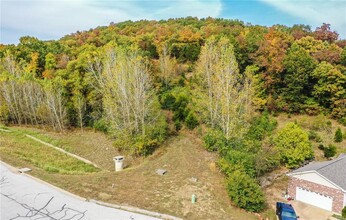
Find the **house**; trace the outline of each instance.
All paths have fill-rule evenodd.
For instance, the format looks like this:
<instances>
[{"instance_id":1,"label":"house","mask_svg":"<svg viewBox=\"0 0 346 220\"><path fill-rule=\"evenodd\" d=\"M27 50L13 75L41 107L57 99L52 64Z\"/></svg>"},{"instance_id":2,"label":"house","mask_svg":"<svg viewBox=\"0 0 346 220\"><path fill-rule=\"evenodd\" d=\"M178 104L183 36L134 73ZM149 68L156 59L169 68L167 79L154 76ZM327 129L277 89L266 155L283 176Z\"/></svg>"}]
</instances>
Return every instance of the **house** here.
<instances>
[{"instance_id":1,"label":"house","mask_svg":"<svg viewBox=\"0 0 346 220\"><path fill-rule=\"evenodd\" d=\"M346 154L342 154L337 158L329 161L321 162L313 162L286 175L288 175L290 179L288 187L288 195L296 200L316 206L326 210L332 211L340 214L344 206L346 206Z\"/></svg>"}]
</instances>

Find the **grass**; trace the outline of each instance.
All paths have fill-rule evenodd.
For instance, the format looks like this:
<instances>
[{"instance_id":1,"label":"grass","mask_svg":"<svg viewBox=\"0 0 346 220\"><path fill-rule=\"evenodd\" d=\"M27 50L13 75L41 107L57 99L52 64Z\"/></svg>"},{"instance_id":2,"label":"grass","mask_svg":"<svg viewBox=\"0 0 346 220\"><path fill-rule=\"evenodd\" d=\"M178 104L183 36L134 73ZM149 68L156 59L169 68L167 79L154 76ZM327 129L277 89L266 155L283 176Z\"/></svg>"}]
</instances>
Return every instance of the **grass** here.
<instances>
[{"instance_id":1,"label":"grass","mask_svg":"<svg viewBox=\"0 0 346 220\"><path fill-rule=\"evenodd\" d=\"M6 145L6 151L0 147L1 155L4 155L4 161L16 166L22 166L29 163L9 149L23 144L23 150L38 148L40 144L23 138L23 133L28 133L60 146L69 146L71 152L75 153L98 164L102 164L106 169L101 172L94 172L87 175L80 173L74 174L65 172L51 172L46 169L34 167L50 164L50 160L36 156L36 159L43 160L39 165L31 162L33 170L30 174L73 193L86 198L99 200L111 203L133 206L153 211L169 214L187 219L243 219L254 220L258 218L254 215L232 206L227 194L223 175L220 174L215 165L217 154L205 151L200 140L196 136L189 133L170 138L163 147L158 149L151 157L131 159L126 156L124 161L133 160L128 168L118 173L106 171L114 169L113 156L119 153L112 147L111 142L103 134L90 131L70 131L64 134L59 134L51 132L43 133L43 130L28 128L11 127L11 130L17 130L12 135L5 133L6 137L0 141L0 146ZM159 168L167 169L167 174L160 176L154 172ZM197 194L197 204L191 204L191 194ZM197 177L197 182L190 181L191 177Z\"/></svg>"},{"instance_id":2,"label":"grass","mask_svg":"<svg viewBox=\"0 0 346 220\"><path fill-rule=\"evenodd\" d=\"M340 220L346 220L346 218L343 217L339 215L333 214L332 217L333 217Z\"/></svg>"},{"instance_id":3,"label":"grass","mask_svg":"<svg viewBox=\"0 0 346 220\"><path fill-rule=\"evenodd\" d=\"M81 131L78 129L74 130L70 130L63 133L58 133L35 128L15 127L15 130L29 134L53 145L63 149L71 153L75 154L91 161L96 164L100 167L105 170L112 171L114 170L114 164L113 157L123 154L113 147L112 142L105 134L91 130L87 130ZM142 161L125 154L126 158L126 166L135 166Z\"/></svg>"},{"instance_id":4,"label":"grass","mask_svg":"<svg viewBox=\"0 0 346 220\"><path fill-rule=\"evenodd\" d=\"M45 146L32 140L28 138L20 131L15 131L11 129L13 132L9 133L5 132L1 132L0 147L1 159L7 162L22 166L30 166L40 168L49 173L72 174L83 174L95 172L100 170L91 165L85 163L53 149Z\"/></svg>"}]
</instances>

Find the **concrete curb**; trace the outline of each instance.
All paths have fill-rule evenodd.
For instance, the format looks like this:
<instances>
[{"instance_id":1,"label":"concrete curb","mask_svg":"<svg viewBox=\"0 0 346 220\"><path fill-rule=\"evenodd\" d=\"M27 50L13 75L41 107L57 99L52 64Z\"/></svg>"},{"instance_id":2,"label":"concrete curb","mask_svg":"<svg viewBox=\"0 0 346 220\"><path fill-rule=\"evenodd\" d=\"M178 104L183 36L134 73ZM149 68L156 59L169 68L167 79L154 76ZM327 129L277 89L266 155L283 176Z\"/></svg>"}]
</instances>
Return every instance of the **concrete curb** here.
<instances>
[{"instance_id":1,"label":"concrete curb","mask_svg":"<svg viewBox=\"0 0 346 220\"><path fill-rule=\"evenodd\" d=\"M172 216L155 212L150 211L141 209L139 208L128 206L124 206L107 203L104 202L91 199L89 201L96 204L112 208L121 209L127 211L145 215L153 217L160 218L166 220L181 220L183 219L179 218Z\"/></svg>"},{"instance_id":2,"label":"concrete curb","mask_svg":"<svg viewBox=\"0 0 346 220\"><path fill-rule=\"evenodd\" d=\"M183 219L172 216L155 212L150 211L134 207L118 205L114 204L107 203L100 201L92 199L89 200L69 192L65 190L53 185L38 178L27 174L25 173L19 173L17 168L14 167L0 160L0 163L7 167L10 171L19 175L23 175L34 180L44 184L57 190L69 196L73 197L82 201L85 201L99 205L111 208L119 209L130 212L144 215L152 217L160 218L164 220L181 220Z\"/></svg>"},{"instance_id":3,"label":"concrete curb","mask_svg":"<svg viewBox=\"0 0 346 220\"><path fill-rule=\"evenodd\" d=\"M97 165L90 161L77 155L70 153L64 150L49 143L43 141L33 136L26 134L26 136L40 143L53 148L70 156L82 161L86 163L94 166L98 168L101 168L97 166Z\"/></svg>"}]
</instances>

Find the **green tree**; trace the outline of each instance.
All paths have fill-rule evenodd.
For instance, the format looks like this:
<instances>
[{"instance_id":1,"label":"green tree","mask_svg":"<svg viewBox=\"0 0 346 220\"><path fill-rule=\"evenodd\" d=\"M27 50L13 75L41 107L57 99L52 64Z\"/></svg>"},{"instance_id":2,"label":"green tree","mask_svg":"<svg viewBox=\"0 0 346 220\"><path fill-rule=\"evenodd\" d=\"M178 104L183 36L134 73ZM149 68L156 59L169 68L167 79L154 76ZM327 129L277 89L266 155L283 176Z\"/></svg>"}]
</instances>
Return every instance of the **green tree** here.
<instances>
[{"instance_id":1,"label":"green tree","mask_svg":"<svg viewBox=\"0 0 346 220\"><path fill-rule=\"evenodd\" d=\"M285 127L278 131L274 138L274 143L276 147L280 153L282 162L289 168L293 168L298 167L300 163L304 162L304 161L313 157L313 150L310 142L308 137L308 133L301 129L297 124L289 122L285 126Z\"/></svg>"},{"instance_id":2,"label":"green tree","mask_svg":"<svg viewBox=\"0 0 346 220\"><path fill-rule=\"evenodd\" d=\"M262 211L265 207L265 198L263 193L260 187L253 178L239 171L235 171L229 176L227 188L228 194L231 200L235 205L248 211L254 212L258 212Z\"/></svg>"},{"instance_id":3,"label":"green tree","mask_svg":"<svg viewBox=\"0 0 346 220\"><path fill-rule=\"evenodd\" d=\"M323 61L316 68L313 72L313 76L317 82L314 86L312 94L319 103L323 106L329 108L333 105L332 104L338 100L346 98L346 75L342 74L337 68L332 65L328 63Z\"/></svg>"},{"instance_id":4,"label":"green tree","mask_svg":"<svg viewBox=\"0 0 346 220\"><path fill-rule=\"evenodd\" d=\"M343 136L342 132L340 128L338 128L335 133L334 140L334 141L338 143L343 141Z\"/></svg>"},{"instance_id":5,"label":"green tree","mask_svg":"<svg viewBox=\"0 0 346 220\"><path fill-rule=\"evenodd\" d=\"M286 71L284 75L284 84L287 86L280 87L281 93L285 100L290 106L290 111L297 112L303 107L303 105L311 94L312 90L311 86L312 84L312 78L311 76L314 69L315 69L316 63L306 50L305 50L296 43L293 43L288 52L287 56L284 61L284 64Z\"/></svg>"}]
</instances>

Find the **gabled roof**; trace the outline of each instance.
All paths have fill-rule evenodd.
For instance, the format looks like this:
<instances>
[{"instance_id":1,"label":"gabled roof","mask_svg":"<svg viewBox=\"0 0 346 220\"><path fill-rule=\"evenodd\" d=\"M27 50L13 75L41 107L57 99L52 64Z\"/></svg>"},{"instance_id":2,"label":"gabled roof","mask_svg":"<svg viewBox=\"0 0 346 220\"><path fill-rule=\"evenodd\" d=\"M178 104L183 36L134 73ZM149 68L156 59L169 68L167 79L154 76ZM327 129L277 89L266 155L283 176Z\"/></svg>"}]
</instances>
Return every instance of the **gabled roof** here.
<instances>
[{"instance_id":1,"label":"gabled roof","mask_svg":"<svg viewBox=\"0 0 346 220\"><path fill-rule=\"evenodd\" d=\"M322 162L313 162L290 173L289 175L291 175L303 173L312 171L316 172L324 177L341 188L345 191L346 191L346 154L341 154L339 157L333 160Z\"/></svg>"}]
</instances>

